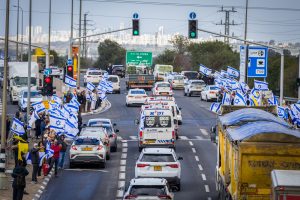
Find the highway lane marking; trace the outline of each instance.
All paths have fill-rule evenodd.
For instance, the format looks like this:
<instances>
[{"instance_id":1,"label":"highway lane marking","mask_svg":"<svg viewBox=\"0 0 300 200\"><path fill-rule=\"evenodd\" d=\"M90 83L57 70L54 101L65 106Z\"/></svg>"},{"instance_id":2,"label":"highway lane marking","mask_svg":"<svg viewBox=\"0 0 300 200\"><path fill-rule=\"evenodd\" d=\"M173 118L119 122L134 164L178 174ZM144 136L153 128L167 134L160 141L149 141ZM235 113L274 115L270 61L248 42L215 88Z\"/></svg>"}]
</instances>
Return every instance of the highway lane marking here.
<instances>
[{"instance_id":1,"label":"highway lane marking","mask_svg":"<svg viewBox=\"0 0 300 200\"><path fill-rule=\"evenodd\" d=\"M136 136L129 136L131 140L137 140L139 138Z\"/></svg>"},{"instance_id":2,"label":"highway lane marking","mask_svg":"<svg viewBox=\"0 0 300 200\"><path fill-rule=\"evenodd\" d=\"M122 172L120 173L119 174L119 180L125 180L126 174Z\"/></svg>"},{"instance_id":3,"label":"highway lane marking","mask_svg":"<svg viewBox=\"0 0 300 200\"><path fill-rule=\"evenodd\" d=\"M127 141L125 144L124 142L122 146L124 147L128 147Z\"/></svg>"},{"instance_id":4,"label":"highway lane marking","mask_svg":"<svg viewBox=\"0 0 300 200\"><path fill-rule=\"evenodd\" d=\"M195 159L198 163L199 161L199 157L197 156L195 156Z\"/></svg>"},{"instance_id":5,"label":"highway lane marking","mask_svg":"<svg viewBox=\"0 0 300 200\"><path fill-rule=\"evenodd\" d=\"M118 136L117 139L117 141L122 141L124 139L120 136Z\"/></svg>"},{"instance_id":6,"label":"highway lane marking","mask_svg":"<svg viewBox=\"0 0 300 200\"><path fill-rule=\"evenodd\" d=\"M197 153L196 152L195 148L192 148L193 153Z\"/></svg>"},{"instance_id":7,"label":"highway lane marking","mask_svg":"<svg viewBox=\"0 0 300 200\"><path fill-rule=\"evenodd\" d=\"M203 168L201 164L198 164L198 167L200 171L203 171Z\"/></svg>"},{"instance_id":8,"label":"highway lane marking","mask_svg":"<svg viewBox=\"0 0 300 200\"><path fill-rule=\"evenodd\" d=\"M208 194L210 191L210 190L208 185L205 185L205 190Z\"/></svg>"},{"instance_id":9,"label":"highway lane marking","mask_svg":"<svg viewBox=\"0 0 300 200\"><path fill-rule=\"evenodd\" d=\"M122 153L121 158L122 159L126 159L127 157L127 153Z\"/></svg>"},{"instance_id":10,"label":"highway lane marking","mask_svg":"<svg viewBox=\"0 0 300 200\"><path fill-rule=\"evenodd\" d=\"M206 181L206 177L205 174L201 174L203 181Z\"/></svg>"},{"instance_id":11,"label":"highway lane marking","mask_svg":"<svg viewBox=\"0 0 300 200\"><path fill-rule=\"evenodd\" d=\"M78 172L85 171L90 171L99 172L103 172L107 173L109 171L105 170L101 170L89 169L64 169L64 171L80 171ZM46 178L45 179L46 181Z\"/></svg>"},{"instance_id":12,"label":"highway lane marking","mask_svg":"<svg viewBox=\"0 0 300 200\"><path fill-rule=\"evenodd\" d=\"M126 165L126 160L120 160L120 165Z\"/></svg>"},{"instance_id":13,"label":"highway lane marking","mask_svg":"<svg viewBox=\"0 0 300 200\"><path fill-rule=\"evenodd\" d=\"M120 197L122 198L124 195L124 190L118 190L117 194L117 198L121 198Z\"/></svg>"},{"instance_id":14,"label":"highway lane marking","mask_svg":"<svg viewBox=\"0 0 300 200\"><path fill-rule=\"evenodd\" d=\"M120 172L125 172L126 170L126 166L120 166Z\"/></svg>"},{"instance_id":15,"label":"highway lane marking","mask_svg":"<svg viewBox=\"0 0 300 200\"><path fill-rule=\"evenodd\" d=\"M179 139L183 140L187 140L189 139L185 136L179 136Z\"/></svg>"},{"instance_id":16,"label":"highway lane marking","mask_svg":"<svg viewBox=\"0 0 300 200\"><path fill-rule=\"evenodd\" d=\"M123 153L127 153L128 149L129 148L123 148L122 151Z\"/></svg>"},{"instance_id":17,"label":"highway lane marking","mask_svg":"<svg viewBox=\"0 0 300 200\"><path fill-rule=\"evenodd\" d=\"M121 140L121 141L123 144L128 142L126 141L128 140L123 140L125 139Z\"/></svg>"},{"instance_id":18,"label":"highway lane marking","mask_svg":"<svg viewBox=\"0 0 300 200\"><path fill-rule=\"evenodd\" d=\"M125 187L125 181L118 181L118 188Z\"/></svg>"},{"instance_id":19,"label":"highway lane marking","mask_svg":"<svg viewBox=\"0 0 300 200\"><path fill-rule=\"evenodd\" d=\"M205 129L200 129L200 131L201 131L203 135L207 136L208 135L208 131Z\"/></svg>"},{"instance_id":20,"label":"highway lane marking","mask_svg":"<svg viewBox=\"0 0 300 200\"><path fill-rule=\"evenodd\" d=\"M196 136L195 135L196 139L200 140L204 140L204 138L200 136Z\"/></svg>"},{"instance_id":21,"label":"highway lane marking","mask_svg":"<svg viewBox=\"0 0 300 200\"><path fill-rule=\"evenodd\" d=\"M190 146L193 146L193 144L190 140L189 142Z\"/></svg>"},{"instance_id":22,"label":"highway lane marking","mask_svg":"<svg viewBox=\"0 0 300 200\"><path fill-rule=\"evenodd\" d=\"M212 200L212 198L210 197L208 197L208 200Z\"/></svg>"}]
</instances>

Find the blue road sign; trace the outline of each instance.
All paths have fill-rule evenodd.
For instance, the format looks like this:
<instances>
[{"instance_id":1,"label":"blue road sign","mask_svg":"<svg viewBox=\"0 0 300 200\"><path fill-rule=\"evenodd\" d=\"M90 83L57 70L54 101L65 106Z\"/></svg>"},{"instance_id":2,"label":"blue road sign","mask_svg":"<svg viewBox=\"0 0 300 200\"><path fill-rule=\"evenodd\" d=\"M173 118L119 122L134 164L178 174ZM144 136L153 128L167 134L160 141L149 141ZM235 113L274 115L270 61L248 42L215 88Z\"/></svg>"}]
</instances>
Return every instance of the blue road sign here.
<instances>
[{"instance_id":1,"label":"blue road sign","mask_svg":"<svg viewBox=\"0 0 300 200\"><path fill-rule=\"evenodd\" d=\"M248 77L263 77L263 78L267 77L268 61L268 49L267 47L255 46L249 46L248 53Z\"/></svg>"},{"instance_id":2,"label":"blue road sign","mask_svg":"<svg viewBox=\"0 0 300 200\"><path fill-rule=\"evenodd\" d=\"M139 16L138 13L134 13L133 15L133 19L138 19Z\"/></svg>"},{"instance_id":3,"label":"blue road sign","mask_svg":"<svg viewBox=\"0 0 300 200\"><path fill-rule=\"evenodd\" d=\"M44 71L44 75L48 76L52 74L52 69L50 68L45 68Z\"/></svg>"},{"instance_id":4,"label":"blue road sign","mask_svg":"<svg viewBox=\"0 0 300 200\"><path fill-rule=\"evenodd\" d=\"M67 65L72 65L73 63L72 59L68 59L67 61Z\"/></svg>"},{"instance_id":5,"label":"blue road sign","mask_svg":"<svg viewBox=\"0 0 300 200\"><path fill-rule=\"evenodd\" d=\"M196 13L195 12L191 12L189 15L190 19L195 19L196 17Z\"/></svg>"}]
</instances>

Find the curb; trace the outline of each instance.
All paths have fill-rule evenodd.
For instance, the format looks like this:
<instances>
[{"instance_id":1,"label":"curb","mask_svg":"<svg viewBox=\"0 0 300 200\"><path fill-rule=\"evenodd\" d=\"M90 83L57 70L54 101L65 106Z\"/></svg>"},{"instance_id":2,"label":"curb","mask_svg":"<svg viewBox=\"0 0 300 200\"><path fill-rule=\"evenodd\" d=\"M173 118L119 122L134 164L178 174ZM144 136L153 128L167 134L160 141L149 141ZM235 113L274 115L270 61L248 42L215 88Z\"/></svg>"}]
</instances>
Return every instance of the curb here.
<instances>
[{"instance_id":1,"label":"curb","mask_svg":"<svg viewBox=\"0 0 300 200\"><path fill-rule=\"evenodd\" d=\"M92 111L93 112L84 113L80 114L83 116L87 116L90 115L99 114L104 112L111 108L111 103L107 100L103 103L105 103L105 105L103 108L102 106L96 110Z\"/></svg>"},{"instance_id":2,"label":"curb","mask_svg":"<svg viewBox=\"0 0 300 200\"><path fill-rule=\"evenodd\" d=\"M45 179L44 177L44 181L43 181L41 186L40 187L37 192L32 199L33 200L39 200L46 188L48 184L54 173L54 169L53 167L51 171Z\"/></svg>"}]
</instances>

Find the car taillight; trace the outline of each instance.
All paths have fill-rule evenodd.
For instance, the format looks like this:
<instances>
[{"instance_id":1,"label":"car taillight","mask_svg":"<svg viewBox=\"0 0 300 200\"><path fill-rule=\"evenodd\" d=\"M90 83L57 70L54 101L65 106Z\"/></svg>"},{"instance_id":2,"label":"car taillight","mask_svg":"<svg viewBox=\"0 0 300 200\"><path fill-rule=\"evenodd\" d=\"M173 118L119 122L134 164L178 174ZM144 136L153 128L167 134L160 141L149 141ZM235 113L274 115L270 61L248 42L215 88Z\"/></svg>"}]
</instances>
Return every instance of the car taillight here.
<instances>
[{"instance_id":1,"label":"car taillight","mask_svg":"<svg viewBox=\"0 0 300 200\"><path fill-rule=\"evenodd\" d=\"M87 78L90 78L92 76L87 76Z\"/></svg>"},{"instance_id":2,"label":"car taillight","mask_svg":"<svg viewBox=\"0 0 300 200\"><path fill-rule=\"evenodd\" d=\"M211 94L215 94L215 92L213 91L208 92Z\"/></svg>"},{"instance_id":3,"label":"car taillight","mask_svg":"<svg viewBox=\"0 0 300 200\"><path fill-rule=\"evenodd\" d=\"M143 98L147 98L147 96L142 96Z\"/></svg>"},{"instance_id":4,"label":"car taillight","mask_svg":"<svg viewBox=\"0 0 300 200\"><path fill-rule=\"evenodd\" d=\"M168 195L159 195L157 196L161 199L173 199Z\"/></svg>"},{"instance_id":5,"label":"car taillight","mask_svg":"<svg viewBox=\"0 0 300 200\"><path fill-rule=\"evenodd\" d=\"M174 140L175 136L175 131L172 131L172 137Z\"/></svg>"},{"instance_id":6,"label":"car taillight","mask_svg":"<svg viewBox=\"0 0 300 200\"><path fill-rule=\"evenodd\" d=\"M172 83L175 83L175 81L172 81Z\"/></svg>"},{"instance_id":7,"label":"car taillight","mask_svg":"<svg viewBox=\"0 0 300 200\"><path fill-rule=\"evenodd\" d=\"M179 167L178 164L169 164L166 166L173 168L178 168Z\"/></svg>"},{"instance_id":8,"label":"car taillight","mask_svg":"<svg viewBox=\"0 0 300 200\"><path fill-rule=\"evenodd\" d=\"M136 167L141 168L148 166L151 166L148 164L143 164L141 163L136 165L138 166Z\"/></svg>"},{"instance_id":9,"label":"car taillight","mask_svg":"<svg viewBox=\"0 0 300 200\"><path fill-rule=\"evenodd\" d=\"M117 138L117 136L114 132L113 137L116 138Z\"/></svg>"},{"instance_id":10,"label":"car taillight","mask_svg":"<svg viewBox=\"0 0 300 200\"><path fill-rule=\"evenodd\" d=\"M101 145L99 145L97 149L98 150L100 150L104 147Z\"/></svg>"},{"instance_id":11,"label":"car taillight","mask_svg":"<svg viewBox=\"0 0 300 200\"><path fill-rule=\"evenodd\" d=\"M158 87L156 87L155 90L158 90Z\"/></svg>"},{"instance_id":12,"label":"car taillight","mask_svg":"<svg viewBox=\"0 0 300 200\"><path fill-rule=\"evenodd\" d=\"M133 199L137 198L137 195L128 195L124 198L127 199Z\"/></svg>"},{"instance_id":13,"label":"car taillight","mask_svg":"<svg viewBox=\"0 0 300 200\"><path fill-rule=\"evenodd\" d=\"M70 147L74 150L78 150L77 149L75 145L73 145Z\"/></svg>"},{"instance_id":14,"label":"car taillight","mask_svg":"<svg viewBox=\"0 0 300 200\"><path fill-rule=\"evenodd\" d=\"M139 135L141 139L143 135L143 131L140 131L139 134Z\"/></svg>"}]
</instances>

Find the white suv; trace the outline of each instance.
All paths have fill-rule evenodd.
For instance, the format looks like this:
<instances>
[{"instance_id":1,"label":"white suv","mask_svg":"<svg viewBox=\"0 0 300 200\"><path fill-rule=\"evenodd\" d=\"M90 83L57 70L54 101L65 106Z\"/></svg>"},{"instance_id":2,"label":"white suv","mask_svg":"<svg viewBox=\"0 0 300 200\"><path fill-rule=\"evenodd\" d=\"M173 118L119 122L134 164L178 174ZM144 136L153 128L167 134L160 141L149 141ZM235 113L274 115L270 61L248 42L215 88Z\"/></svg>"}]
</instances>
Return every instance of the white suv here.
<instances>
[{"instance_id":1,"label":"white suv","mask_svg":"<svg viewBox=\"0 0 300 200\"><path fill-rule=\"evenodd\" d=\"M173 95L172 87L170 83L168 82L157 82L152 89L152 92L154 96L160 95L164 95L171 96Z\"/></svg>"},{"instance_id":2,"label":"white suv","mask_svg":"<svg viewBox=\"0 0 300 200\"><path fill-rule=\"evenodd\" d=\"M199 95L199 96L201 95L201 91L203 91L205 87L205 82L202 80L190 80L186 83L188 84L185 84L184 89L184 96L186 96Z\"/></svg>"},{"instance_id":3,"label":"white suv","mask_svg":"<svg viewBox=\"0 0 300 200\"><path fill-rule=\"evenodd\" d=\"M169 187L168 189L168 184L167 180L160 178L135 178L130 181L130 183L129 187L124 196L123 200L131 199L132 200L136 199L136 200L140 199L167 200L173 200L174 198L174 194L170 192Z\"/></svg>"},{"instance_id":4,"label":"white suv","mask_svg":"<svg viewBox=\"0 0 300 200\"><path fill-rule=\"evenodd\" d=\"M144 148L139 157L136 163L135 170L135 177L138 178L142 177L161 178L165 178L171 186L175 187L179 192L181 187L180 181L181 175L181 165L179 161L183 159L179 156L178 160L174 150L170 148Z\"/></svg>"}]
</instances>

